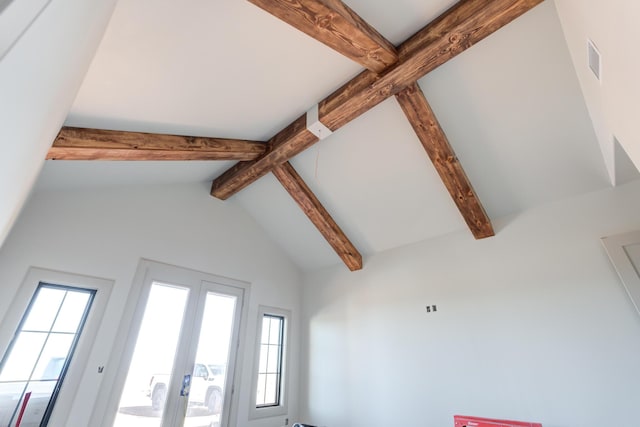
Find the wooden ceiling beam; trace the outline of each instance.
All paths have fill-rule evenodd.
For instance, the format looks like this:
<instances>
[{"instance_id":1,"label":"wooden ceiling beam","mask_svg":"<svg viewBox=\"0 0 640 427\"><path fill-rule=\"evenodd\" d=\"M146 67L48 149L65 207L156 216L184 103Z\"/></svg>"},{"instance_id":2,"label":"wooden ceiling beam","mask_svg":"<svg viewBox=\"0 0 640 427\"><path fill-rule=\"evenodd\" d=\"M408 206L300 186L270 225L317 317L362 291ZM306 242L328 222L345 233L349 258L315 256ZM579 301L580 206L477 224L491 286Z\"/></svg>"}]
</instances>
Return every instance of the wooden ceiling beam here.
<instances>
[{"instance_id":1,"label":"wooden ceiling beam","mask_svg":"<svg viewBox=\"0 0 640 427\"><path fill-rule=\"evenodd\" d=\"M50 160L169 160L175 161L190 160L250 160L255 159L265 153L267 146L264 142L204 137L183 136L160 134L105 130L85 128L63 127L56 138L46 157Z\"/></svg>"},{"instance_id":2,"label":"wooden ceiling beam","mask_svg":"<svg viewBox=\"0 0 640 427\"><path fill-rule=\"evenodd\" d=\"M462 0L398 47L399 61L380 74L366 70L344 85L319 103L319 121L331 130L335 131L389 97L393 96L425 75L542 2L542 0ZM213 181L211 191L212 196L225 200L319 140L307 130L304 125L299 125L302 116L269 141L267 153L256 160L238 163Z\"/></svg>"},{"instance_id":3,"label":"wooden ceiling beam","mask_svg":"<svg viewBox=\"0 0 640 427\"><path fill-rule=\"evenodd\" d=\"M287 161L320 139L306 128L306 116L302 115L267 142L267 150L264 155L253 161L240 161L214 180L211 191L211 195L220 199L225 200L243 188L270 172L277 166Z\"/></svg>"},{"instance_id":4,"label":"wooden ceiling beam","mask_svg":"<svg viewBox=\"0 0 640 427\"><path fill-rule=\"evenodd\" d=\"M414 83L395 96L427 153L440 177L472 233L477 240L495 235L494 231L490 220L472 186L466 174L428 102L418 84Z\"/></svg>"},{"instance_id":5,"label":"wooden ceiling beam","mask_svg":"<svg viewBox=\"0 0 640 427\"><path fill-rule=\"evenodd\" d=\"M399 60L394 46L358 15L340 0L248 0L252 3L317 40L332 48L343 55L357 62L367 69L377 73L383 71Z\"/></svg>"},{"instance_id":6,"label":"wooden ceiling beam","mask_svg":"<svg viewBox=\"0 0 640 427\"><path fill-rule=\"evenodd\" d=\"M272 172L300 207L306 215L316 227L351 271L362 269L362 256L302 179L288 161L275 167Z\"/></svg>"}]
</instances>

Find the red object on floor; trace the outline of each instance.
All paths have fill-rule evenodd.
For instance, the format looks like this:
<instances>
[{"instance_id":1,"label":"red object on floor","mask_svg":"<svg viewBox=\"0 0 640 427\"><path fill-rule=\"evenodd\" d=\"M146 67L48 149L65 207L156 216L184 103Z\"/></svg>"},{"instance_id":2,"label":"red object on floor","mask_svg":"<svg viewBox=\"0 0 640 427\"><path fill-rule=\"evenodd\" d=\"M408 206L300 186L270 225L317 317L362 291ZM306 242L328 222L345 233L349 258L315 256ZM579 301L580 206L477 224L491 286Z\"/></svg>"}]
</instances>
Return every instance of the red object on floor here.
<instances>
[{"instance_id":1,"label":"red object on floor","mask_svg":"<svg viewBox=\"0 0 640 427\"><path fill-rule=\"evenodd\" d=\"M467 416L455 415L454 418L454 423L455 427L542 427L542 424L538 423L515 421L493 419Z\"/></svg>"},{"instance_id":2,"label":"red object on floor","mask_svg":"<svg viewBox=\"0 0 640 427\"><path fill-rule=\"evenodd\" d=\"M16 423L16 427L19 427L21 423L26 407L29 401L31 396L31 392L29 392L25 394L22 406Z\"/></svg>"}]
</instances>

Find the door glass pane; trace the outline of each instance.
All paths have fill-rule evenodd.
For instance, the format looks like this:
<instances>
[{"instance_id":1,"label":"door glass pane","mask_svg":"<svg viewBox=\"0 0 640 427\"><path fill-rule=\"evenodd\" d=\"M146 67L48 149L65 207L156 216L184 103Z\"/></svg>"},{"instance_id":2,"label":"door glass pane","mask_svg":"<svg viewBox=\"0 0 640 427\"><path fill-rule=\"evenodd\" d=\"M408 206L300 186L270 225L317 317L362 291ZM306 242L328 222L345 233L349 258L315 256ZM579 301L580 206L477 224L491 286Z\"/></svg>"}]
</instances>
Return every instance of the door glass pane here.
<instances>
[{"instance_id":1,"label":"door glass pane","mask_svg":"<svg viewBox=\"0 0 640 427\"><path fill-rule=\"evenodd\" d=\"M84 308L90 296L88 293L68 293L65 298L59 312L52 330L54 332L74 332L84 312Z\"/></svg>"},{"instance_id":2,"label":"door glass pane","mask_svg":"<svg viewBox=\"0 0 640 427\"><path fill-rule=\"evenodd\" d=\"M22 394L26 387L27 382L0 382L0 426L9 426L15 410L19 407L22 398Z\"/></svg>"},{"instance_id":3,"label":"door glass pane","mask_svg":"<svg viewBox=\"0 0 640 427\"><path fill-rule=\"evenodd\" d=\"M55 319L61 304L66 293L66 289L46 288L40 288L31 307L22 327L23 330L38 331L49 331Z\"/></svg>"},{"instance_id":4,"label":"door glass pane","mask_svg":"<svg viewBox=\"0 0 640 427\"><path fill-rule=\"evenodd\" d=\"M192 379L185 422L184 427L219 426L222 415L223 402L226 391L226 375L230 352L237 297L209 292L206 297L201 329L196 356L196 362ZM202 372L204 367L207 372Z\"/></svg>"},{"instance_id":5,"label":"door glass pane","mask_svg":"<svg viewBox=\"0 0 640 427\"><path fill-rule=\"evenodd\" d=\"M56 385L56 381L30 381L28 384L26 389L27 393L31 393L20 424L20 427L34 426L39 426L49 403L50 397L53 393L54 389Z\"/></svg>"},{"instance_id":6,"label":"door glass pane","mask_svg":"<svg viewBox=\"0 0 640 427\"><path fill-rule=\"evenodd\" d=\"M57 385L62 383L67 366L85 322L95 291L40 283L20 326L7 352L0 363L0 426L14 426L22 415L20 426L46 426L55 402L59 388ZM65 333L55 333L50 330L60 317L62 307L77 314L71 319L65 320Z\"/></svg>"},{"instance_id":7,"label":"door glass pane","mask_svg":"<svg viewBox=\"0 0 640 427\"><path fill-rule=\"evenodd\" d=\"M32 380L41 380L46 379L53 380L57 380L67 355L73 343L74 336L71 334L57 334L51 333L44 347L38 362L32 375Z\"/></svg>"},{"instance_id":8,"label":"door glass pane","mask_svg":"<svg viewBox=\"0 0 640 427\"><path fill-rule=\"evenodd\" d=\"M189 292L186 288L154 282L151 287L131 362L120 401L114 427L157 427L161 425L169 385Z\"/></svg>"},{"instance_id":9,"label":"door glass pane","mask_svg":"<svg viewBox=\"0 0 640 427\"><path fill-rule=\"evenodd\" d=\"M39 354L47 338L48 333L24 332L20 332L15 341L11 352L6 359L0 377L0 382L11 381L28 381L32 371L39 357Z\"/></svg>"}]
</instances>

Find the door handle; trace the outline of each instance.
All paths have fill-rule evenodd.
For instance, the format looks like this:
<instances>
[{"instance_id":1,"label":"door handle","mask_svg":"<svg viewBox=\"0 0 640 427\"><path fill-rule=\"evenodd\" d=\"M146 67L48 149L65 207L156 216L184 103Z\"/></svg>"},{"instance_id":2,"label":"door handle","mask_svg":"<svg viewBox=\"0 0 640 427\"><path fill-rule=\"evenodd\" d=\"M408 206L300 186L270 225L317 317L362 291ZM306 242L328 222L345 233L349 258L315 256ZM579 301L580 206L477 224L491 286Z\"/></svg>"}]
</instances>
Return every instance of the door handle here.
<instances>
[{"instance_id":1,"label":"door handle","mask_svg":"<svg viewBox=\"0 0 640 427\"><path fill-rule=\"evenodd\" d=\"M183 378L181 390L180 392L180 396L188 397L190 392L191 380L191 374L185 374Z\"/></svg>"}]
</instances>

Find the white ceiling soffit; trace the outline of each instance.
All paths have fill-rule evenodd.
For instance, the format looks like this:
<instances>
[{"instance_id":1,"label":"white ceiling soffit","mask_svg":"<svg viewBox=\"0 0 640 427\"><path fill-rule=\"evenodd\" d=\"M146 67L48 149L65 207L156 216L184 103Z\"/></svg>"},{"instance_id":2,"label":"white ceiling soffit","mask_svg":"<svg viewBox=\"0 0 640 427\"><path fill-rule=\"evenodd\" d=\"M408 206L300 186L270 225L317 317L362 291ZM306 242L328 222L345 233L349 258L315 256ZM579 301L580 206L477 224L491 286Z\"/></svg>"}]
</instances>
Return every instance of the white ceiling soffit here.
<instances>
[{"instance_id":1,"label":"white ceiling soffit","mask_svg":"<svg viewBox=\"0 0 640 427\"><path fill-rule=\"evenodd\" d=\"M173 2L120 0L112 21L67 121L69 125L115 129L257 139L267 139L358 72L360 67L247 2L234 0ZM547 1L419 81L491 219L523 210L539 204L603 188L608 184L604 167L553 4ZM389 99L292 160L293 165L357 247L366 255L466 228L465 224L394 98ZM240 203L289 254L302 269L309 270L341 262L272 175L268 175L230 199L228 203ZM211 180L232 163L208 163L190 163L143 163L102 162L84 166L69 162L47 162L40 186L63 188L78 180L97 185L148 183L170 178L180 182ZM411 0L395 2L357 0L346 3L394 43L400 42L456 2Z\"/></svg>"},{"instance_id":2,"label":"white ceiling soffit","mask_svg":"<svg viewBox=\"0 0 640 427\"><path fill-rule=\"evenodd\" d=\"M615 180L614 185L619 186L638 179L640 178L640 172L636 167L625 150L616 138L614 136L613 142L615 165Z\"/></svg>"}]
</instances>

